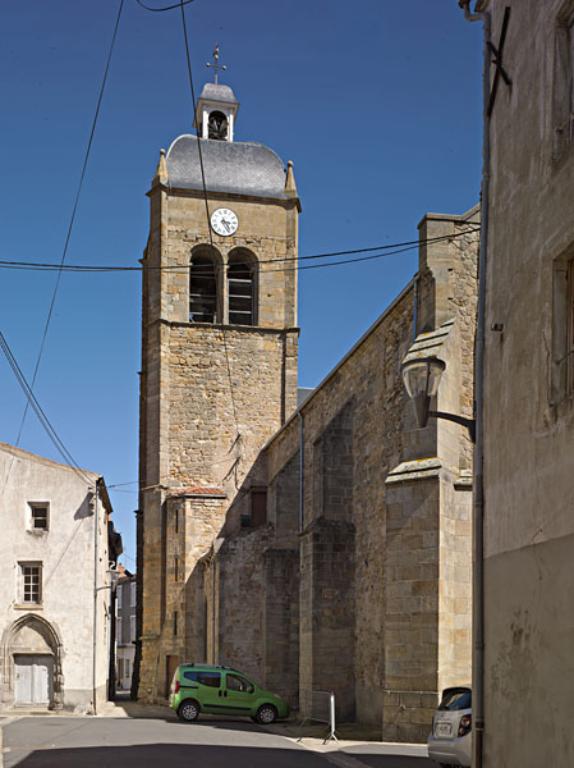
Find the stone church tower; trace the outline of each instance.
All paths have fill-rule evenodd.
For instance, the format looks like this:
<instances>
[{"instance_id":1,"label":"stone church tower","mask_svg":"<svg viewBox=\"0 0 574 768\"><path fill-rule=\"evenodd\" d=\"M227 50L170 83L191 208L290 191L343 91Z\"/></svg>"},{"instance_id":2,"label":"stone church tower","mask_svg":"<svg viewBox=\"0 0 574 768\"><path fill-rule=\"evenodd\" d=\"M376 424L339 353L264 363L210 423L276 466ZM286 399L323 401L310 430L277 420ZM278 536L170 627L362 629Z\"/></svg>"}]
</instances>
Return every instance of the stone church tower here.
<instances>
[{"instance_id":1,"label":"stone church tower","mask_svg":"<svg viewBox=\"0 0 574 768\"><path fill-rule=\"evenodd\" d=\"M179 136L161 156L149 193L151 212L149 237L144 257L140 418L140 507L138 529L138 567L141 595L139 697L149 701L165 696L176 664L183 660L217 661L209 647L210 618L203 593L202 560L215 545L225 526L240 525L239 518L258 514L259 499L256 478L250 479L250 470L261 448L296 408L297 366L297 251L299 202L290 162L287 171L277 154L260 144L233 140L239 104L231 88L218 82L205 85L197 105L196 124L201 138L186 134ZM230 521L231 505L242 512Z\"/></svg>"}]
</instances>

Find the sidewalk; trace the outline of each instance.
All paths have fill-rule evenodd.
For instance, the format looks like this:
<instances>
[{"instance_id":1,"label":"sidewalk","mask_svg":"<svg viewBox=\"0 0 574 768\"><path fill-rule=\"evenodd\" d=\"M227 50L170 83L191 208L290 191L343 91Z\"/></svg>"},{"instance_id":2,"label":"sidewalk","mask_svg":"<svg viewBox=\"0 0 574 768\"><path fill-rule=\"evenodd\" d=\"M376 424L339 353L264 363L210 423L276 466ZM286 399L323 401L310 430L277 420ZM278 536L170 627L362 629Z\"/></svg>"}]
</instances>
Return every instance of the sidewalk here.
<instances>
[{"instance_id":1,"label":"sidewalk","mask_svg":"<svg viewBox=\"0 0 574 768\"><path fill-rule=\"evenodd\" d=\"M155 705L143 704L126 699L117 701L108 701L99 705L95 716L89 713L82 711L35 709L28 709L22 708L0 711L0 726L13 720L25 717L62 718L76 717L81 718L90 717L105 718L127 718L177 720L176 714L166 705Z\"/></svg>"},{"instance_id":2,"label":"sidewalk","mask_svg":"<svg viewBox=\"0 0 574 768\"><path fill-rule=\"evenodd\" d=\"M351 723L341 723L336 730L337 741L324 742L328 729L325 725L309 724L302 726L293 720L274 724L266 729L298 743L310 750L321 754L330 762L342 768L393 768L425 768L435 765L428 758L428 750L426 744L412 744L380 741L380 729Z\"/></svg>"}]
</instances>

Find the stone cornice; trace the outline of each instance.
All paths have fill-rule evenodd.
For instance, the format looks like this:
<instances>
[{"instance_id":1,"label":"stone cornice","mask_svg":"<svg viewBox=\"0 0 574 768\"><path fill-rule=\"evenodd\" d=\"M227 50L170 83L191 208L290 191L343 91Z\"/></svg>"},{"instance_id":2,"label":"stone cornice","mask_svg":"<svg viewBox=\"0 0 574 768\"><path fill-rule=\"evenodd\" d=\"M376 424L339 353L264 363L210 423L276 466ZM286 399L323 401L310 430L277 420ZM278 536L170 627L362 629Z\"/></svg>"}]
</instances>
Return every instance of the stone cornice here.
<instances>
[{"instance_id":1,"label":"stone cornice","mask_svg":"<svg viewBox=\"0 0 574 768\"><path fill-rule=\"evenodd\" d=\"M301 201L297 196L280 198L269 196L254 195L225 192L212 192L207 190L208 201L213 202L216 200L233 201L241 201L251 203L258 203L278 205L286 209L296 207L299 213L302 211ZM188 197L200 199L204 198L203 190L198 189L178 188L156 181L146 194L148 197L158 190L163 192L171 196Z\"/></svg>"},{"instance_id":2,"label":"stone cornice","mask_svg":"<svg viewBox=\"0 0 574 768\"><path fill-rule=\"evenodd\" d=\"M162 318L158 318L151 321L147 324L148 328L158 323L171 327L178 327L211 331L212 330L254 333L259 333L279 335L294 334L300 335L300 327L277 328L273 328L261 326L246 326L215 324L207 324L193 323L181 321L173 321Z\"/></svg>"}]
</instances>

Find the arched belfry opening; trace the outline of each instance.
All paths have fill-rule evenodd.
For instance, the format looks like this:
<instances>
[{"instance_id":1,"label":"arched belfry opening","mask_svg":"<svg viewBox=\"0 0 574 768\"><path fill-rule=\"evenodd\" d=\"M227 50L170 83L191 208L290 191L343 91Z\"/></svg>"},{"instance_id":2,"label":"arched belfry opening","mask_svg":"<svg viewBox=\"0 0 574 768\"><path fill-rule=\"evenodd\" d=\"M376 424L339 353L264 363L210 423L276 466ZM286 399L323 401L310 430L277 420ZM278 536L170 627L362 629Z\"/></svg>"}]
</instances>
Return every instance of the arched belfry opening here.
<instances>
[{"instance_id":1,"label":"arched belfry opening","mask_svg":"<svg viewBox=\"0 0 574 768\"><path fill-rule=\"evenodd\" d=\"M230 252L228 260L227 277L228 312L229 324L236 325L252 326L257 324L257 262L254 254L244 248L236 248Z\"/></svg>"},{"instance_id":2,"label":"arched belfry opening","mask_svg":"<svg viewBox=\"0 0 574 768\"><path fill-rule=\"evenodd\" d=\"M228 140L229 125L228 120L225 114L219 110L214 110L209 113L208 122L208 138L214 140Z\"/></svg>"},{"instance_id":3,"label":"arched belfry opening","mask_svg":"<svg viewBox=\"0 0 574 768\"><path fill-rule=\"evenodd\" d=\"M190 301L189 306L189 322L199 323L214 324L219 321L219 278L221 263L221 258L218 252L210 246L197 246L192 252L190 263L189 288Z\"/></svg>"},{"instance_id":4,"label":"arched belfry opening","mask_svg":"<svg viewBox=\"0 0 574 768\"><path fill-rule=\"evenodd\" d=\"M47 621L37 614L27 614L15 621L4 633L2 640L2 677L1 702L8 706L21 706L44 707L48 709L62 709L63 703L62 646L57 630Z\"/></svg>"}]
</instances>

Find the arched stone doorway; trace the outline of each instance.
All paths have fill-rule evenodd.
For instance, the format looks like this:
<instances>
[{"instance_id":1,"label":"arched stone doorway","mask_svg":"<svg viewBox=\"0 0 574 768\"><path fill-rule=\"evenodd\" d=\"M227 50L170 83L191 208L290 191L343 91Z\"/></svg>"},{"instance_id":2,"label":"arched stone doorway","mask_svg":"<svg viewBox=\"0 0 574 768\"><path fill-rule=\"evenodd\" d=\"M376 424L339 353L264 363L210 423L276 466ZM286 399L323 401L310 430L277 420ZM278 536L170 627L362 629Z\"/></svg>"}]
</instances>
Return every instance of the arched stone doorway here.
<instances>
[{"instance_id":1,"label":"arched stone doorway","mask_svg":"<svg viewBox=\"0 0 574 768\"><path fill-rule=\"evenodd\" d=\"M61 658L62 654L62 645L57 632L53 626L43 618L34 614L28 614L15 621L4 633L2 640L2 682L1 699L4 704L10 706L23 706L46 707L50 709L61 709L63 705L63 682Z\"/></svg>"}]
</instances>

